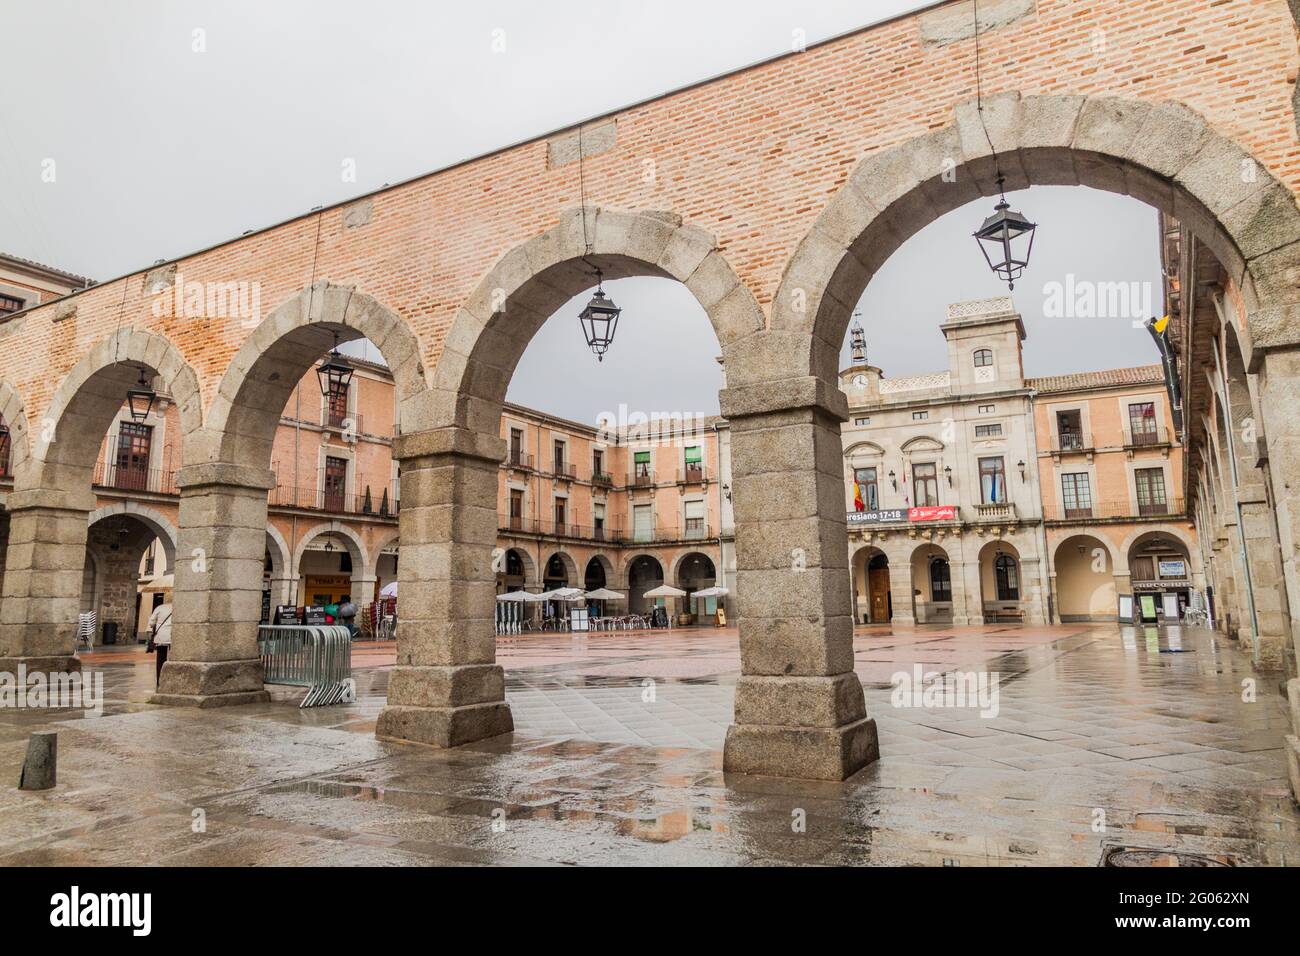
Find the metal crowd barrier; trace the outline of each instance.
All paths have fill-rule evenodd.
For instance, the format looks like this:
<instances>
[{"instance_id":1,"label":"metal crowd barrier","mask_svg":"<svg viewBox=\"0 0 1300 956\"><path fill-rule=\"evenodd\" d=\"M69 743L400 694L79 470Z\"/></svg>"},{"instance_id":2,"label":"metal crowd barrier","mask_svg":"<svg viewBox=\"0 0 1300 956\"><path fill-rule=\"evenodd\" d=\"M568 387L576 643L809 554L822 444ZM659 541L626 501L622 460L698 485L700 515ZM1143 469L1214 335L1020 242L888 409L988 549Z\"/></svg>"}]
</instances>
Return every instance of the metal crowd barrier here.
<instances>
[{"instance_id":1,"label":"metal crowd barrier","mask_svg":"<svg viewBox=\"0 0 1300 956\"><path fill-rule=\"evenodd\" d=\"M324 706L355 701L355 686L351 677L351 640L348 628L342 626L260 625L258 635L259 651L264 670L264 680L269 683L305 686L310 689L299 707Z\"/></svg>"}]
</instances>

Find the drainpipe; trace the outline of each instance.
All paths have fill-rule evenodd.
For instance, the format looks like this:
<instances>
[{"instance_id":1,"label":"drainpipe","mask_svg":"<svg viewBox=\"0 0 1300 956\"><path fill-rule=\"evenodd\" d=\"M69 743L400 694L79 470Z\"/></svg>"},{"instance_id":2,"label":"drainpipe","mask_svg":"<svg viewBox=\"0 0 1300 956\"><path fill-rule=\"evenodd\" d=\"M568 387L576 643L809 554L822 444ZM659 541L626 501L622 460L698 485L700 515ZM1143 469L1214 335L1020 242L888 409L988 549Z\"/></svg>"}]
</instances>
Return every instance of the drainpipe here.
<instances>
[{"instance_id":1,"label":"drainpipe","mask_svg":"<svg viewBox=\"0 0 1300 956\"><path fill-rule=\"evenodd\" d=\"M1236 518L1246 594L1251 621L1252 635L1252 661L1258 665L1260 656L1258 619L1254 596L1249 556L1246 542L1239 488L1239 479L1235 452L1234 429L1226 373L1226 358L1221 358L1221 350L1227 342L1222 333L1215 340L1215 364L1220 379L1223 416L1228 447L1227 452ZM1220 297L1216 296L1213 302L1222 322L1223 309Z\"/></svg>"}]
</instances>

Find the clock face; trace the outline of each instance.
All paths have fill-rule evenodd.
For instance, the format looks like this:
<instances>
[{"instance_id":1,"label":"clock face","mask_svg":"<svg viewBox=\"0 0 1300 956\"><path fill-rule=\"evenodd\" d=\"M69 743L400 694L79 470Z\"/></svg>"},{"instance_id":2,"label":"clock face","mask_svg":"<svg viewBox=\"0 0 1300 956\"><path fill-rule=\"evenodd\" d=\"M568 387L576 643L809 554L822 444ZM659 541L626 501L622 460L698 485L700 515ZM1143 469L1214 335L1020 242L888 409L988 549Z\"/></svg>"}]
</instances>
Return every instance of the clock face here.
<instances>
[{"instance_id":1,"label":"clock face","mask_svg":"<svg viewBox=\"0 0 1300 956\"><path fill-rule=\"evenodd\" d=\"M860 387L865 387L867 383L867 379L865 375L859 374L852 379L854 385Z\"/></svg>"}]
</instances>

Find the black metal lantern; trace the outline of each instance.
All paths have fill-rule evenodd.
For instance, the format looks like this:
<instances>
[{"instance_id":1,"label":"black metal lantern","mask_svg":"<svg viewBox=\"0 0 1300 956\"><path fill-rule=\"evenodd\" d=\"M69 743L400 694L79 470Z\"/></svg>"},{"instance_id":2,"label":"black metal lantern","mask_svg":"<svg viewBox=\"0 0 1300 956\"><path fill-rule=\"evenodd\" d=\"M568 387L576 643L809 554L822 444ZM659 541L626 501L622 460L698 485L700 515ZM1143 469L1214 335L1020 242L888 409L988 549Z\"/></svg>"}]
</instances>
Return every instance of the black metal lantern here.
<instances>
[{"instance_id":1,"label":"black metal lantern","mask_svg":"<svg viewBox=\"0 0 1300 956\"><path fill-rule=\"evenodd\" d=\"M141 367L137 384L126 392L130 415L133 421L140 423L144 422L150 414L156 395L146 379L145 370Z\"/></svg>"},{"instance_id":2,"label":"black metal lantern","mask_svg":"<svg viewBox=\"0 0 1300 956\"><path fill-rule=\"evenodd\" d=\"M597 269L596 273L598 286L592 298L580 314L579 319L587 344L597 356L599 361L603 361L603 356L611 344L615 334L617 321L621 311L612 300L606 297L601 286L602 274Z\"/></svg>"},{"instance_id":3,"label":"black metal lantern","mask_svg":"<svg viewBox=\"0 0 1300 956\"><path fill-rule=\"evenodd\" d=\"M318 378L322 395L341 394L347 391L355 368L338 351L338 336L335 332L333 348L321 362L317 369Z\"/></svg>"},{"instance_id":4,"label":"black metal lantern","mask_svg":"<svg viewBox=\"0 0 1300 956\"><path fill-rule=\"evenodd\" d=\"M1003 194L993 213L974 234L991 269L1008 284L1009 289L1014 289L1014 280L1020 277L1029 262L1036 224L1028 221L1021 213L1011 210ZM998 177L998 190L1002 193L1003 177Z\"/></svg>"}]
</instances>

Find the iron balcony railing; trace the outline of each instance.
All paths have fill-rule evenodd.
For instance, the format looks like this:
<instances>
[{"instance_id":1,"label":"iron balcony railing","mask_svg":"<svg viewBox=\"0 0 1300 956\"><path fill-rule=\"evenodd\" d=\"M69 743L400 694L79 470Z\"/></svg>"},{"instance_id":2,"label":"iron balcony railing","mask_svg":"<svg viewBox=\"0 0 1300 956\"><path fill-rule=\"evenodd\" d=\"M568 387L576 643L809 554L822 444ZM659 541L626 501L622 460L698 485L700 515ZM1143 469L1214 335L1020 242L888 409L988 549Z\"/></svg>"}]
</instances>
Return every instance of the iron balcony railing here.
<instances>
[{"instance_id":1,"label":"iron balcony railing","mask_svg":"<svg viewBox=\"0 0 1300 956\"><path fill-rule=\"evenodd\" d=\"M1177 517L1185 514L1185 500L1181 498L1170 498L1160 501L1140 502L1136 505L1126 502L1080 503L1068 507L1063 505L1054 506L1044 517L1048 520L1085 520L1162 517Z\"/></svg>"},{"instance_id":2,"label":"iron balcony railing","mask_svg":"<svg viewBox=\"0 0 1300 956\"><path fill-rule=\"evenodd\" d=\"M524 470L533 470L533 455L512 448L507 454L506 463L509 467Z\"/></svg>"},{"instance_id":3,"label":"iron balcony railing","mask_svg":"<svg viewBox=\"0 0 1300 956\"><path fill-rule=\"evenodd\" d=\"M1169 444L1168 434L1163 425L1157 425L1153 428L1134 428L1130 425L1126 430L1125 441L1126 447L1142 447Z\"/></svg>"},{"instance_id":4,"label":"iron balcony railing","mask_svg":"<svg viewBox=\"0 0 1300 956\"><path fill-rule=\"evenodd\" d=\"M626 539L623 530L601 525L585 525L566 521L558 522L553 519L543 519L517 515L499 514L498 528L500 532L581 539L602 542L621 543Z\"/></svg>"},{"instance_id":5,"label":"iron balcony railing","mask_svg":"<svg viewBox=\"0 0 1300 956\"><path fill-rule=\"evenodd\" d=\"M655 483L654 474L652 470L638 470L629 475L627 484L629 488L639 489L653 487Z\"/></svg>"},{"instance_id":6,"label":"iron balcony railing","mask_svg":"<svg viewBox=\"0 0 1300 956\"><path fill-rule=\"evenodd\" d=\"M661 526L630 530L602 525L598 526L498 513L498 529L501 533L553 537L562 537L621 545L626 544L665 543L708 539L713 531L705 521L688 520L677 526Z\"/></svg>"},{"instance_id":7,"label":"iron balcony railing","mask_svg":"<svg viewBox=\"0 0 1300 956\"><path fill-rule=\"evenodd\" d=\"M551 472L554 477L571 481L575 479L576 475L576 466L562 461L554 461Z\"/></svg>"},{"instance_id":8,"label":"iron balcony railing","mask_svg":"<svg viewBox=\"0 0 1300 956\"><path fill-rule=\"evenodd\" d=\"M1090 433L1078 432L1062 432L1053 437L1053 452L1082 452L1091 450L1095 447L1093 437Z\"/></svg>"},{"instance_id":9,"label":"iron balcony railing","mask_svg":"<svg viewBox=\"0 0 1300 956\"><path fill-rule=\"evenodd\" d=\"M268 493L268 507L322 511L327 513L357 515L377 517L395 517L400 511L400 499L394 490L386 486L377 487L362 484L362 492L343 492L327 489L279 484Z\"/></svg>"},{"instance_id":10,"label":"iron balcony railing","mask_svg":"<svg viewBox=\"0 0 1300 956\"><path fill-rule=\"evenodd\" d=\"M706 469L701 465L697 466L688 466L679 470L678 475L678 484L692 484L703 483L707 477Z\"/></svg>"},{"instance_id":11,"label":"iron balcony railing","mask_svg":"<svg viewBox=\"0 0 1300 956\"><path fill-rule=\"evenodd\" d=\"M592 484L594 485L612 488L615 483L612 474L597 471L592 474Z\"/></svg>"},{"instance_id":12,"label":"iron balcony railing","mask_svg":"<svg viewBox=\"0 0 1300 956\"><path fill-rule=\"evenodd\" d=\"M339 415L327 407L322 409L319 423L322 428L345 434L354 434L358 435L365 434L365 420L363 414L347 414Z\"/></svg>"},{"instance_id":13,"label":"iron balcony railing","mask_svg":"<svg viewBox=\"0 0 1300 956\"><path fill-rule=\"evenodd\" d=\"M178 494L174 483L175 471L168 469L146 469L127 466L117 462L109 462L99 461L96 466L93 482L96 487L108 489L171 495Z\"/></svg>"}]
</instances>

